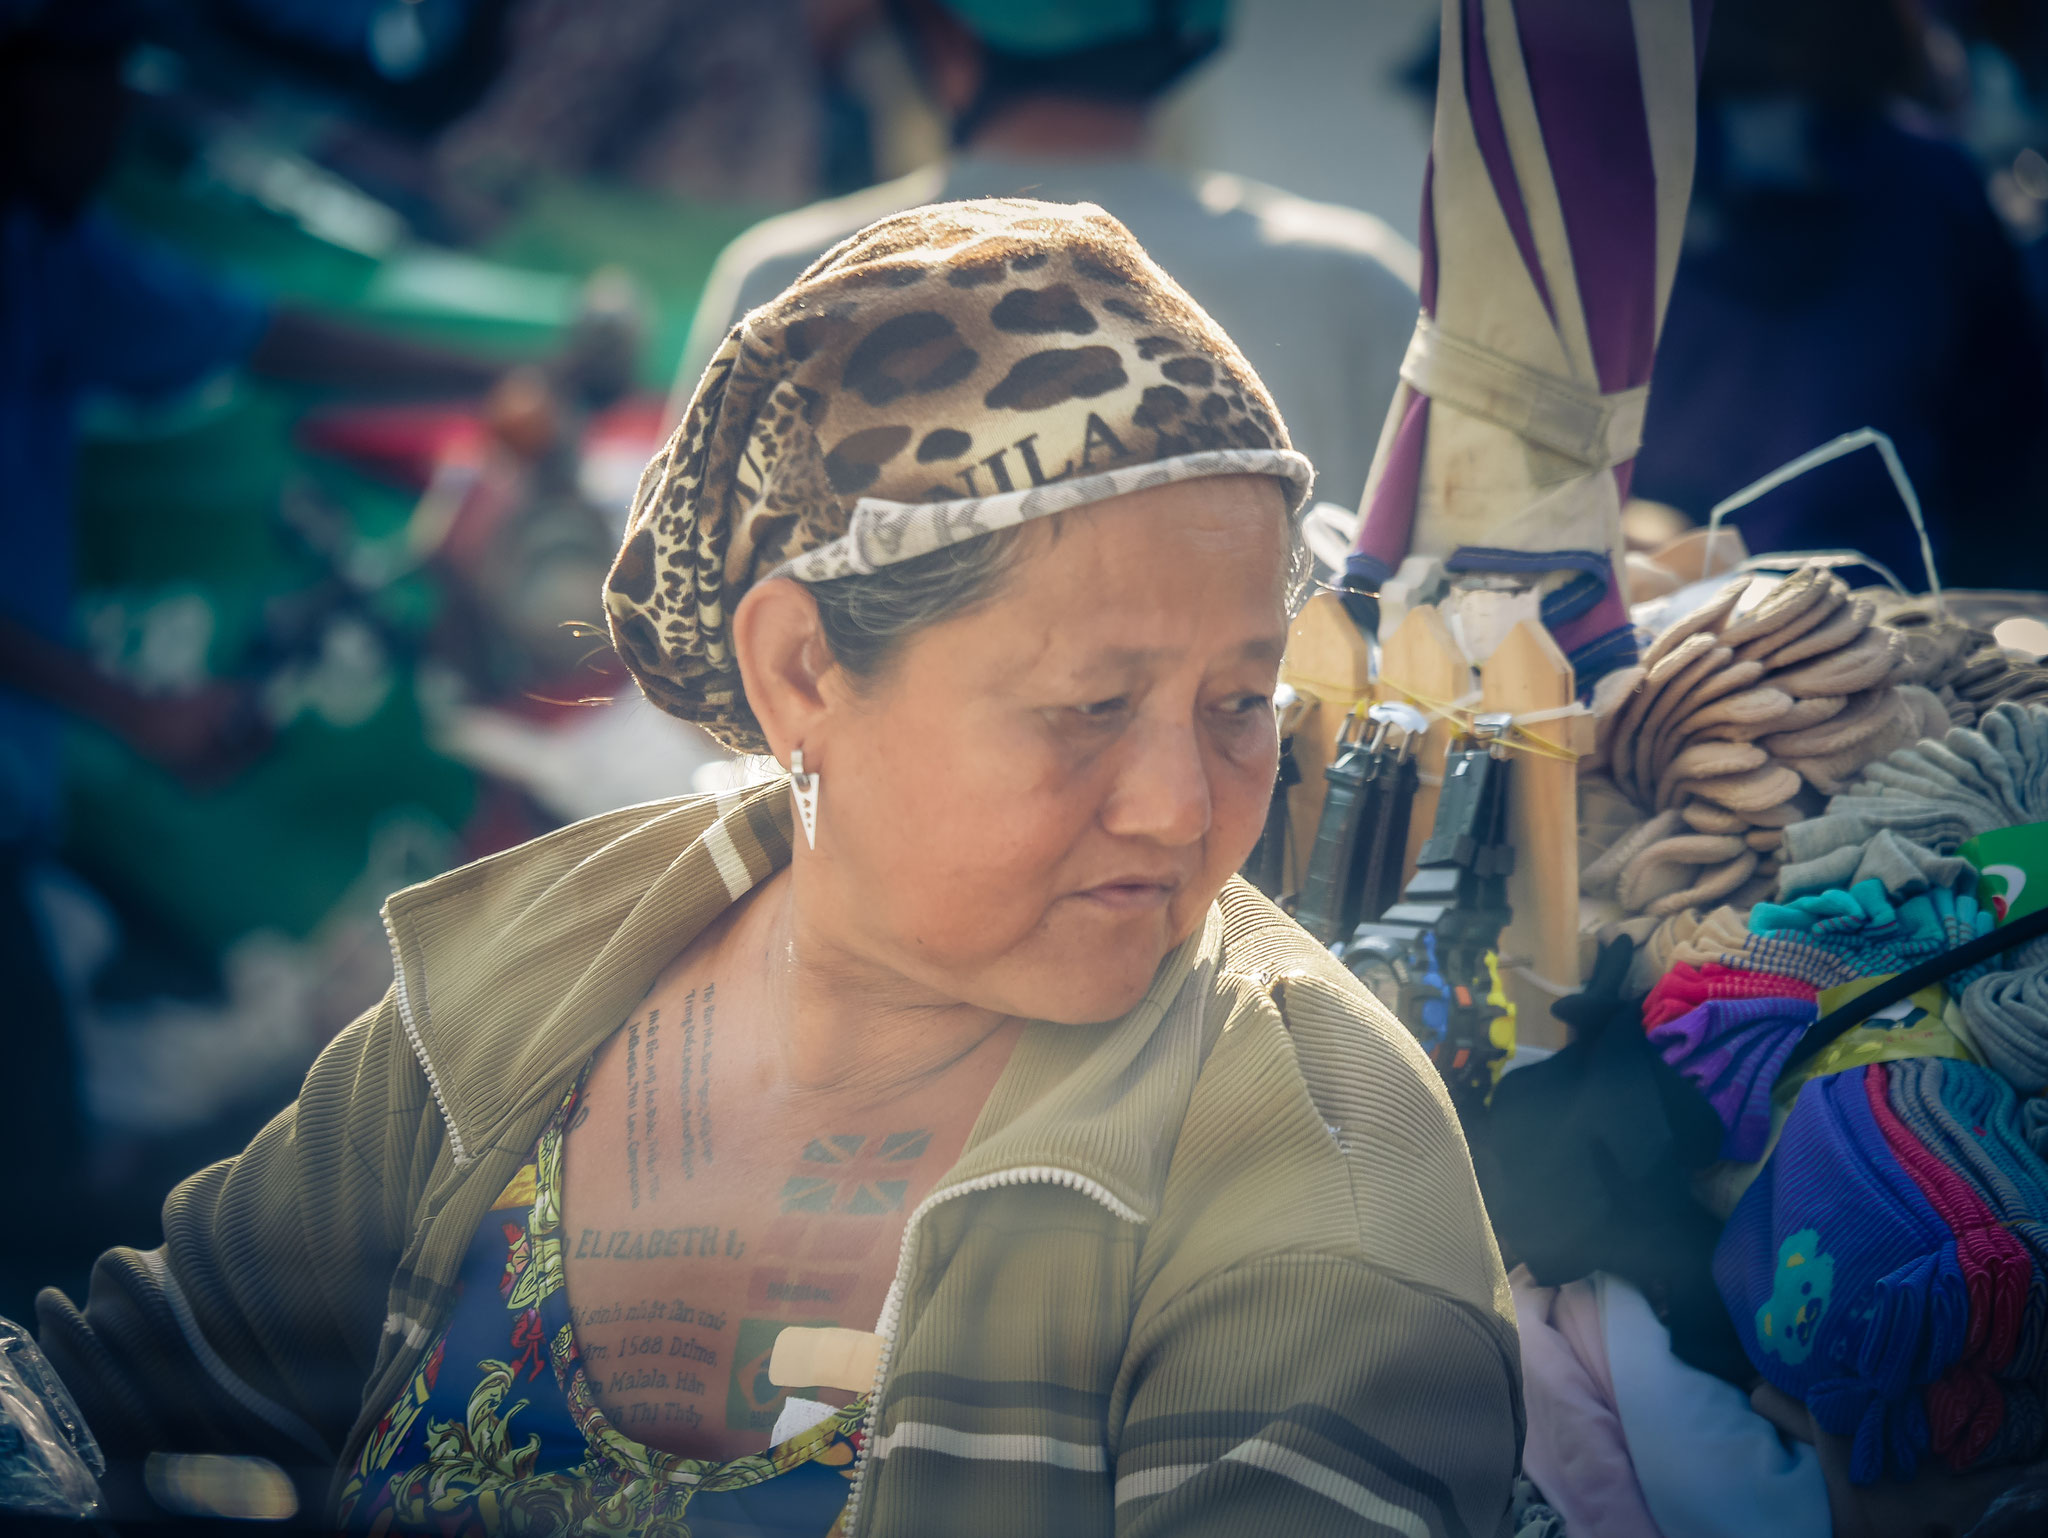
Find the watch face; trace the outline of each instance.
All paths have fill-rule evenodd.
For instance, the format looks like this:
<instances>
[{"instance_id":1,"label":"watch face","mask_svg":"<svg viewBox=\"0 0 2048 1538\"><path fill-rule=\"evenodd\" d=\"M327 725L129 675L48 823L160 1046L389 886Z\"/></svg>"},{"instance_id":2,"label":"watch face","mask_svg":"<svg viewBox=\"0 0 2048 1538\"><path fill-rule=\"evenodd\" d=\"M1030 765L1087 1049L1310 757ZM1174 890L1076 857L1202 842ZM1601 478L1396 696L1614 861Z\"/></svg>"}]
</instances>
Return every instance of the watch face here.
<instances>
[{"instance_id":1,"label":"watch face","mask_svg":"<svg viewBox=\"0 0 2048 1538\"><path fill-rule=\"evenodd\" d=\"M1369 969L1361 979L1365 986L1392 1012L1398 1010L1399 996L1399 982L1391 968L1379 963Z\"/></svg>"},{"instance_id":2,"label":"watch face","mask_svg":"<svg viewBox=\"0 0 2048 1538\"><path fill-rule=\"evenodd\" d=\"M1348 964L1354 975L1391 1013L1398 1010L1400 983L1398 975L1391 961L1386 956L1369 953L1353 955Z\"/></svg>"}]
</instances>

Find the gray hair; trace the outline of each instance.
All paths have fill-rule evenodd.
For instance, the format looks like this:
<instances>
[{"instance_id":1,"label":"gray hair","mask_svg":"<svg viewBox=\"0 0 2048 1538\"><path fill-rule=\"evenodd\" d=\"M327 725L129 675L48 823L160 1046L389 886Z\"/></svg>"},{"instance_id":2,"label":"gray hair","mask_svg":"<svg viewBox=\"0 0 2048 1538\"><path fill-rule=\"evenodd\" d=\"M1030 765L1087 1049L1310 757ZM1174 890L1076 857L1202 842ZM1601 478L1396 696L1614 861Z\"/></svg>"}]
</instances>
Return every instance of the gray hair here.
<instances>
[{"instance_id":1,"label":"gray hair","mask_svg":"<svg viewBox=\"0 0 2048 1538\"><path fill-rule=\"evenodd\" d=\"M817 604L822 630L834 660L856 681L880 676L904 644L921 630L968 613L997 597L1021 559L1020 543L1035 526L1027 524L1009 527L865 573L805 584ZM1301 535L1300 513L1289 514L1290 562L1285 601L1290 619L1306 597L1313 564ZM1046 521L1057 529L1058 515Z\"/></svg>"}]
</instances>

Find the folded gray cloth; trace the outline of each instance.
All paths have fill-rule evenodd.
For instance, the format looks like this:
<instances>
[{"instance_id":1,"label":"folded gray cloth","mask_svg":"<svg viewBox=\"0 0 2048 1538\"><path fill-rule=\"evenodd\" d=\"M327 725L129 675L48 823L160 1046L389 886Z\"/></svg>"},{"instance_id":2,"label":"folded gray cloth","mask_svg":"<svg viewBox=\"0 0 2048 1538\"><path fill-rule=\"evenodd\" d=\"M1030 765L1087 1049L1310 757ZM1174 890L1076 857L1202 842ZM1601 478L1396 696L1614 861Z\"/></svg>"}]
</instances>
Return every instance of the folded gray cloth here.
<instances>
[{"instance_id":1,"label":"folded gray cloth","mask_svg":"<svg viewBox=\"0 0 2048 1538\"><path fill-rule=\"evenodd\" d=\"M1930 796L1908 795L1851 797L1844 791L1831 799L1825 815L1786 827L1783 849L1788 867L1817 859L1836 850L1860 847L1882 831L1937 853L1950 854L1965 840L1988 829L2011 825L2011 820L1987 815L1985 809L1960 799L1938 800Z\"/></svg>"},{"instance_id":2,"label":"folded gray cloth","mask_svg":"<svg viewBox=\"0 0 2048 1538\"><path fill-rule=\"evenodd\" d=\"M1982 976L1965 988L1961 1002L1965 1026L1987 1064L2026 1095L2048 1089L2048 936L2006 953L2002 962L2008 969Z\"/></svg>"},{"instance_id":3,"label":"folded gray cloth","mask_svg":"<svg viewBox=\"0 0 2048 1538\"><path fill-rule=\"evenodd\" d=\"M1953 729L1940 741L1924 740L1866 766L1857 780L1831 799L1824 815L1786 828L1779 891L1786 896L1839 884L1861 864L1862 854L1850 864L1842 851L1872 846L1882 831L1891 833L1899 845L1917 845L1930 856L1947 857L1966 839L1992 829L2048 819L2048 709L2005 703L1986 713L1975 730ZM1952 866L1934 867L1916 856L1907 859L1923 880L1951 886L1961 879ZM1865 874L1906 873L1896 862L1902 849L1889 846Z\"/></svg>"},{"instance_id":4,"label":"folded gray cloth","mask_svg":"<svg viewBox=\"0 0 2048 1538\"><path fill-rule=\"evenodd\" d=\"M2022 1108L2022 1127L2025 1138L2037 1154L2048 1160L2048 1100L2033 1098L2024 1102Z\"/></svg>"},{"instance_id":5,"label":"folded gray cloth","mask_svg":"<svg viewBox=\"0 0 2048 1538\"><path fill-rule=\"evenodd\" d=\"M1874 876L1895 897L1908 897L1934 887L1946 887L1960 894L1975 894L1978 870L1961 857L1943 854L1903 837L1890 828L1878 828L1861 844L1847 841L1810 858L1782 866L1778 878L1779 895L1786 898L1834 888L1845 889ZM1812 822L1792 825L1784 831L1784 848L1790 851L1796 830L1814 826Z\"/></svg>"},{"instance_id":6,"label":"folded gray cloth","mask_svg":"<svg viewBox=\"0 0 2048 1538\"><path fill-rule=\"evenodd\" d=\"M2004 701L1983 714L1973 730L1952 730L1939 742L1923 741L1870 765L1847 795L1884 797L1895 792L1924 795L1979 809L1975 817L1987 827L2037 820L2048 814L2048 710Z\"/></svg>"}]
</instances>

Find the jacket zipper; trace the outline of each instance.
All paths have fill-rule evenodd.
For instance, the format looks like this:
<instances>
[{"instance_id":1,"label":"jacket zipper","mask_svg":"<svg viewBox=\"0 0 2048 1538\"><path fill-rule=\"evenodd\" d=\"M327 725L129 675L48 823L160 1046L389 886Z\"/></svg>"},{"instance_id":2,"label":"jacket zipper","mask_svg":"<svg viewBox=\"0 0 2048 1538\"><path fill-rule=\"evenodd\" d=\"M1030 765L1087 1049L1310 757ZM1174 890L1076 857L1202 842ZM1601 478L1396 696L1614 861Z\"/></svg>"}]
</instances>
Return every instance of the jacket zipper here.
<instances>
[{"instance_id":1,"label":"jacket zipper","mask_svg":"<svg viewBox=\"0 0 2048 1538\"><path fill-rule=\"evenodd\" d=\"M412 1008L404 958L388 902L380 913L394 965L395 1002L404 1033L428 1083L432 1098L446 1127L456 1168L460 1170L469 1164L470 1158L454 1119L435 1067L429 1057Z\"/></svg>"},{"instance_id":2,"label":"jacket zipper","mask_svg":"<svg viewBox=\"0 0 2048 1538\"><path fill-rule=\"evenodd\" d=\"M1036 1183L1063 1186L1088 1196L1121 1221L1144 1224L1147 1219L1098 1182L1070 1170L1052 1166L1026 1166L999 1171L932 1193L913 1211L905 1226L896 1273L885 1299L876 1332L883 1340L873 1385L863 1420L851 1491L847 1500L845 1532L852 1538L858 1533L861 1500L869 1462L869 1453L885 1381L890 1370L919 1223L934 1206L953 1198L1008 1186Z\"/></svg>"}]
</instances>

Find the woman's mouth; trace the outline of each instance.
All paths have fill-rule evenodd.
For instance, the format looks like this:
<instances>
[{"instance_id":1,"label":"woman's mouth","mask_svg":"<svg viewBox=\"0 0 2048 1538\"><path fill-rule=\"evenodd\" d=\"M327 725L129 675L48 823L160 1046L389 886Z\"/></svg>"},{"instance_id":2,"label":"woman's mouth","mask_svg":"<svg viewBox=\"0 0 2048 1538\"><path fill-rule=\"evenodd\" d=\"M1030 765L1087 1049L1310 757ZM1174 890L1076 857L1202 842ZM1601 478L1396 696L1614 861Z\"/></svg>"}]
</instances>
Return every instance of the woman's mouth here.
<instances>
[{"instance_id":1,"label":"woman's mouth","mask_svg":"<svg viewBox=\"0 0 2048 1538\"><path fill-rule=\"evenodd\" d=\"M1172 896L1174 885L1164 881L1134 880L1106 882L1082 891L1078 895L1114 912L1138 912L1164 907Z\"/></svg>"}]
</instances>

